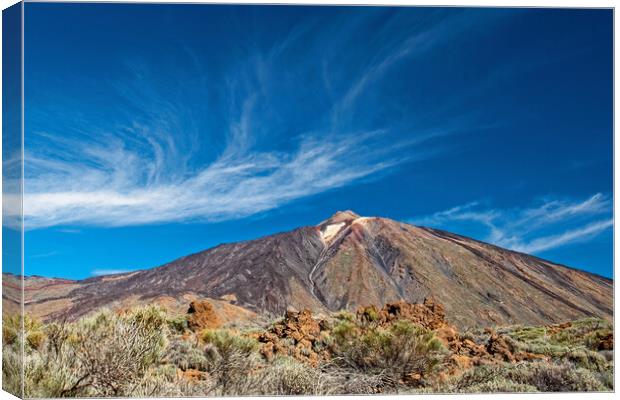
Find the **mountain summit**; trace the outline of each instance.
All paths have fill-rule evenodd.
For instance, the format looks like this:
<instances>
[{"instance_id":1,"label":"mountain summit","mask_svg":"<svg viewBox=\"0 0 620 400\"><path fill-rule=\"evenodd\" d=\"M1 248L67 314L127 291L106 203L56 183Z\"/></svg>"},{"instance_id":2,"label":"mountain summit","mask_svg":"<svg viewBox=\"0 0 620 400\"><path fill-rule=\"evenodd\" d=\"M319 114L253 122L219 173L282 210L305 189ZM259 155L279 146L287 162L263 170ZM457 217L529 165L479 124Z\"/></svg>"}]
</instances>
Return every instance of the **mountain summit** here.
<instances>
[{"instance_id":1,"label":"mountain summit","mask_svg":"<svg viewBox=\"0 0 620 400\"><path fill-rule=\"evenodd\" d=\"M26 278L26 309L44 319L75 318L103 306L124 307L137 303L158 302L167 306L184 308L191 299L208 298L226 304L228 314L267 313L280 314L290 307L324 312L403 300L416 303L431 296L444 305L447 318L462 327L504 324L544 324L591 316L611 318L613 313L613 281L606 278L440 230L415 226L380 217L362 217L351 211L340 211L316 226L306 227L249 241L221 245L174 261L156 268L136 272L91 278L82 281L46 280L42 278Z\"/></svg>"},{"instance_id":2,"label":"mountain summit","mask_svg":"<svg viewBox=\"0 0 620 400\"><path fill-rule=\"evenodd\" d=\"M324 221L319 224L320 228L322 226L340 223L352 222L352 221L361 217L361 216L350 210L346 210L344 211L338 211L328 219Z\"/></svg>"}]
</instances>

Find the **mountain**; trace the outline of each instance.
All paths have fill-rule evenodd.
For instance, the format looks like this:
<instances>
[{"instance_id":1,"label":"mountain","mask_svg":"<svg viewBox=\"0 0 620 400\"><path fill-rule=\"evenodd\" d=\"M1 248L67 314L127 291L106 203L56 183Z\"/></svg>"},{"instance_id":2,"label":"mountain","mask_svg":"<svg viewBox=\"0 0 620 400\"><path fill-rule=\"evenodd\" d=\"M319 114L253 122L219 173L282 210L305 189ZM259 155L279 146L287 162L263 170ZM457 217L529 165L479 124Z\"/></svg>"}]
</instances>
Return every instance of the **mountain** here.
<instances>
[{"instance_id":1,"label":"mountain","mask_svg":"<svg viewBox=\"0 0 620 400\"><path fill-rule=\"evenodd\" d=\"M504 324L543 324L593 316L613 318L613 281L603 277L436 229L414 226L384 218L360 216L348 210L336 214L316 226L304 227L254 240L222 245L181 258L154 269L98 277L77 281L28 277L25 281L26 311L45 319L75 318L103 306L120 307L156 302L173 309L186 310L188 302L198 298L210 298L226 319L234 319L237 314L248 318L256 314L281 314L288 308L308 308L317 312L346 309L374 304L378 306L401 299L416 303L431 296L444 305L447 318L459 327L468 327ZM18 293L13 289L15 277L4 275L4 300L15 303Z\"/></svg>"}]
</instances>

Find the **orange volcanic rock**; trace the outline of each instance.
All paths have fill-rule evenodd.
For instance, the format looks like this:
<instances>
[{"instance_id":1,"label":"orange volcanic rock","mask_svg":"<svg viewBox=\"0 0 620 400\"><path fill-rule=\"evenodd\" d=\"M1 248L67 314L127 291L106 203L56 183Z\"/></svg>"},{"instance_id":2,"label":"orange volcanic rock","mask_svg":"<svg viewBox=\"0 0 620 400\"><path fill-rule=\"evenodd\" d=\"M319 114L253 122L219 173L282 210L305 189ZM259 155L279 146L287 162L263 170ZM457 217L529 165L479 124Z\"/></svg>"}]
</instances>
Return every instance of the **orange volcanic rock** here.
<instances>
[{"instance_id":1,"label":"orange volcanic rock","mask_svg":"<svg viewBox=\"0 0 620 400\"><path fill-rule=\"evenodd\" d=\"M357 313L357 317L360 321L368 323L374 322L380 325L386 325L398 320L406 320L427 329L434 330L448 326L445 320L445 314L443 306L435 302L430 298L425 298L423 304L412 304L404 301L400 301L386 304L380 311L374 305L358 308Z\"/></svg>"},{"instance_id":2,"label":"orange volcanic rock","mask_svg":"<svg viewBox=\"0 0 620 400\"><path fill-rule=\"evenodd\" d=\"M445 318L443 306L428 297L422 304L413 304L402 301L387 304L380 309L375 306L360 307L355 315L355 329L358 334L362 334L367 330L379 328L386 329L398 321L405 320L423 328L433 331L446 348L445 367L440 375L444 378L459 374L472 367L485 364L512 363L526 361L548 360L548 356L515 350L505 336L492 329L485 329L487 338L479 343L461 335L456 327L450 324ZM285 313L284 318L263 332L250 334L261 343L260 353L269 361L278 356L290 356L315 367L331 359L333 348L327 345L333 323L328 319L314 317L309 310L295 311L290 310ZM423 376L414 373L403 376L403 382L414 386L423 380ZM605 338L602 342L607 343L609 339Z\"/></svg>"},{"instance_id":3,"label":"orange volcanic rock","mask_svg":"<svg viewBox=\"0 0 620 400\"><path fill-rule=\"evenodd\" d=\"M257 340L262 343L261 352L269 361L276 355L283 355L290 356L315 366L321 361L329 358L329 354L325 351L318 353L313 349L315 344L321 337L321 333L326 331L325 326L319 321L315 320L309 310L303 310L299 312L289 310L286 312L284 320L273 325L269 330L258 335Z\"/></svg>"},{"instance_id":4,"label":"orange volcanic rock","mask_svg":"<svg viewBox=\"0 0 620 400\"><path fill-rule=\"evenodd\" d=\"M188 325L191 330L201 330L207 328L218 328L222 326L222 323L213 306L208 300L197 300L191 302L188 311Z\"/></svg>"}]
</instances>

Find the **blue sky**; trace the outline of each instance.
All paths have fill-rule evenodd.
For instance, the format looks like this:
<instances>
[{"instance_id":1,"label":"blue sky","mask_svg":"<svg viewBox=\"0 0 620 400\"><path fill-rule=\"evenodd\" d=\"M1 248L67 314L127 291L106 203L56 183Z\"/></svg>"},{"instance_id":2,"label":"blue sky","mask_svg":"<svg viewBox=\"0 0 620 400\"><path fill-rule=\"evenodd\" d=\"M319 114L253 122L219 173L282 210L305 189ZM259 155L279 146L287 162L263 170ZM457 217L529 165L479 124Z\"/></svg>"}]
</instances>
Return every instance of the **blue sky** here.
<instances>
[{"instance_id":1,"label":"blue sky","mask_svg":"<svg viewBox=\"0 0 620 400\"><path fill-rule=\"evenodd\" d=\"M27 3L26 8L25 118L26 194L26 273L73 278L157 266L176 258L226 242L244 240L319 222L341 209L445 229L607 276L612 276L612 12L608 10L290 7L175 5L56 4Z\"/></svg>"}]
</instances>

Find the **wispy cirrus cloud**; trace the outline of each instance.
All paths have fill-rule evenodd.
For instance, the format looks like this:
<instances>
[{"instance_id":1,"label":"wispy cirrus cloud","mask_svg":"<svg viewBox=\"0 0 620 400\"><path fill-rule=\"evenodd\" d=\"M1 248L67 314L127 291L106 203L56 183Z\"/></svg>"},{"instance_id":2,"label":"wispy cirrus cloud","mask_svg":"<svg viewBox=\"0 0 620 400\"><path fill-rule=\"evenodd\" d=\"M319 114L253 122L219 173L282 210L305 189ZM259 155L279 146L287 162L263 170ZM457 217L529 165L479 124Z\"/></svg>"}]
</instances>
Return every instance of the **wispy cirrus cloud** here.
<instances>
[{"instance_id":1,"label":"wispy cirrus cloud","mask_svg":"<svg viewBox=\"0 0 620 400\"><path fill-rule=\"evenodd\" d=\"M604 194L598 193L584 200L543 199L536 204L525 208L512 208L508 209L490 208L479 202L473 202L429 215L412 219L411 223L449 229L453 224L459 224L467 230L483 227L486 232L481 239L506 248L527 253L537 253L574 243L586 241L613 227L612 208L611 201Z\"/></svg>"},{"instance_id":2,"label":"wispy cirrus cloud","mask_svg":"<svg viewBox=\"0 0 620 400\"><path fill-rule=\"evenodd\" d=\"M303 139L292 154L269 152L236 153L232 150L224 152L222 156L203 169L184 179L161 182L144 183L142 176L150 161L122 148L110 148L91 158L89 163L72 163L70 168L63 162L31 158L33 168L44 163L48 171L39 177L28 179L25 202L27 228L72 224L116 226L192 220L216 221L238 218L272 209L286 202L342 186L405 161L393 155L372 150L372 142L381 132L367 132L324 143L307 137Z\"/></svg>"},{"instance_id":3,"label":"wispy cirrus cloud","mask_svg":"<svg viewBox=\"0 0 620 400\"><path fill-rule=\"evenodd\" d=\"M318 115L289 116L291 101L305 101L308 92L288 102L282 99L304 89L298 84L313 72L311 64L300 65L297 70L281 66L289 48L303 46L313 29L298 29L268 49L250 49L241 63L219 72L190 49L185 49L188 59L184 69L174 64L174 74L164 75L138 61L127 64L128 80L105 83L110 102L117 105L101 116L100 111L69 101L63 104L61 94L30 108L26 169L24 212L26 229L73 225L118 226L191 221L219 221L241 218L274 209L284 204L371 178L405 163L436 156L443 150L430 144L435 138L457 133L454 127L419 128L407 135L368 121L368 106L360 110L355 104L368 93L376 91L376 86L396 64L427 49L442 39L441 30L451 22L440 20L437 24L394 40L374 53L369 50L365 68L337 88L325 89L324 95L331 98L329 104L318 103ZM324 60L319 87L324 85L324 73L339 77L343 76L335 60ZM331 48L328 53L340 56L347 43L342 42L343 49ZM324 48L316 48L317 56L323 53Z\"/></svg>"}]
</instances>

